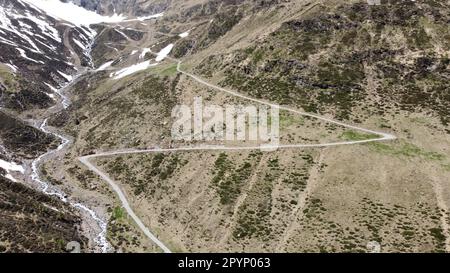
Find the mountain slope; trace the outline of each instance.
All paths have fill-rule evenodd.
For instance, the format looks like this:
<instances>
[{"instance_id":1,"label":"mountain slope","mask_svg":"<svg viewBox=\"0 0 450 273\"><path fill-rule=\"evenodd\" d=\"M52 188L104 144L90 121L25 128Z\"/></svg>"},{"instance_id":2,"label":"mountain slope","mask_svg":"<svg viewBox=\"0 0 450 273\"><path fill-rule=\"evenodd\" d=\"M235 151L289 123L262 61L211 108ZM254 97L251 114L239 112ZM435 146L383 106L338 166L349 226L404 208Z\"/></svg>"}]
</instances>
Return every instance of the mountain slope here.
<instances>
[{"instance_id":1,"label":"mountain slope","mask_svg":"<svg viewBox=\"0 0 450 273\"><path fill-rule=\"evenodd\" d=\"M18 30L21 35L3 36L0 41L8 47L2 58L1 89L6 133L1 134L3 160L14 166L55 147L58 140L31 127L49 118L44 130L58 133L67 144L44 162L41 171L52 187L65 191L70 199L83 201L108 223L106 237L114 250L131 252L160 251L127 216L116 194L103 179L80 162L79 156L103 155L90 161L117 184L141 221L172 251L191 252L366 252L368 243L378 243L384 252L450 252L449 208L450 204L449 112L449 2L428 0L408 1L390 0L371 7L366 1L350 1L170 0L128 1L80 0L73 3L95 12L89 28L62 15L57 18L26 4L42 0L20 0L13 5L1 1L3 10L16 9L3 15L1 32ZM178 148L222 142L184 142L172 138L173 108L178 105L192 105L195 97L202 96L207 105L246 105L254 103L211 86L221 86L236 93L337 120L347 124L395 135L397 140L321 148L291 148L273 151L228 150L218 151L174 151ZM281 143L287 145L337 143L364 140L373 137L327 121L280 111ZM69 83L63 93L72 102L62 107L60 98L43 100L56 92L45 83L57 88ZM83 217L83 232L93 245L97 237L89 217ZM25 175L10 169L0 175L21 180ZM252 146L250 140L242 143L224 143L232 147ZM46 51L41 35L58 51ZM18 100L15 92L38 99ZM49 23L41 28L33 18ZM33 142L31 147L16 145L22 142ZM126 153L154 149L142 154ZM172 149L160 153L159 147ZM79 75L71 80L68 74ZM180 70L196 76L198 80Z\"/></svg>"},{"instance_id":2,"label":"mountain slope","mask_svg":"<svg viewBox=\"0 0 450 273\"><path fill-rule=\"evenodd\" d=\"M137 43L120 47L108 57L114 60L113 67L120 68L139 61L128 56L135 50L142 52L144 48L152 48L155 52L171 43L175 44L171 55L183 60L182 68L206 80L254 97L333 117L346 122L395 134L400 139L391 142L322 149L280 151L272 153L172 153L118 156L99 159L96 163L126 190L136 209L150 229L157 231L158 237L175 251L328 251L333 252L366 251L367 242L378 241L385 252L431 252L448 250L448 231L445 224L448 220L449 192L448 177L448 72L448 4L431 1L389 1L380 6L368 6L366 1L290 1L260 5L257 1L173 1L162 18L153 24L133 27L147 31L147 35ZM191 81L174 70L174 60L167 60L163 64L115 81L106 73L92 76L74 90L79 103L65 128L78 136L72 153L87 154L103 151L183 145L170 139L170 109L177 104L191 105L193 96L201 95L213 104L244 103ZM294 132L312 131L321 136L327 131L342 139L359 139L358 135L314 124L303 127L299 125ZM188 37L180 38L179 33L189 32ZM88 95L83 86L93 86ZM103 181L93 179L99 186Z\"/></svg>"},{"instance_id":3,"label":"mountain slope","mask_svg":"<svg viewBox=\"0 0 450 273\"><path fill-rule=\"evenodd\" d=\"M28 110L34 107L46 108L53 104L59 95L54 91L67 83L77 71L77 65L86 65L88 61L86 53L93 36L93 32L85 27L74 27L49 16L44 12L29 4L25 1L11 1L1 0L0 5L0 16L1 20L0 31L0 40L3 51L0 57L2 65L2 78L8 78L8 82L2 82L3 87L1 91L3 107L9 108L18 111Z\"/></svg>"},{"instance_id":4,"label":"mountain slope","mask_svg":"<svg viewBox=\"0 0 450 273\"><path fill-rule=\"evenodd\" d=\"M28 252L42 253L61 252L65 252L67 243L74 241L79 242L82 249L87 249L87 239L82 236L79 229L81 220L71 209L54 199L18 183L12 182L0 175L0 208L2 213L0 219L0 253L5 252L15 253Z\"/></svg>"},{"instance_id":5,"label":"mountain slope","mask_svg":"<svg viewBox=\"0 0 450 273\"><path fill-rule=\"evenodd\" d=\"M55 136L43 131L37 126L49 107L55 108L62 99L59 89L69 83L81 67L90 65L89 47L95 32L84 26L76 26L68 22L59 20L25 1L2 1L0 3L0 42L2 49L0 56L0 157L3 162L0 171L2 201L0 251L15 252L61 252L66 250L66 244L72 241L78 241L84 251L88 251L93 245L85 236L89 233L82 229L82 219L77 211L57 198L40 193L41 189L28 176L31 168L32 160L49 151L57 148L61 144ZM10 164L21 167L11 170L7 169ZM22 173L16 171L23 168Z\"/></svg>"}]
</instances>

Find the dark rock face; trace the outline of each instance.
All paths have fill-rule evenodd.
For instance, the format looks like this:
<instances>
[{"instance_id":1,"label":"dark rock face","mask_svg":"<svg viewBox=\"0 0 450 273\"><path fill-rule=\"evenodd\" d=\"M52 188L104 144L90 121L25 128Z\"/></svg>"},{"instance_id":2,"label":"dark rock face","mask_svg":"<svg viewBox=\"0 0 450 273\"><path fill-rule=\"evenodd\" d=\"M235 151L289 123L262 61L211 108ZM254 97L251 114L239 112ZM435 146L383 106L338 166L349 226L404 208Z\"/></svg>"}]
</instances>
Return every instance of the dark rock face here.
<instances>
[{"instance_id":1,"label":"dark rock face","mask_svg":"<svg viewBox=\"0 0 450 273\"><path fill-rule=\"evenodd\" d=\"M106 61L104 58L105 52L111 51L111 47L119 49L123 49L125 47L120 43L126 43L128 39L119 32L112 28L104 31L98 36L95 42L92 47L92 53L91 51L92 56L95 61L95 65L98 66L102 64Z\"/></svg>"},{"instance_id":2,"label":"dark rock face","mask_svg":"<svg viewBox=\"0 0 450 273\"><path fill-rule=\"evenodd\" d=\"M71 50L75 51L80 57L81 64L89 64L82 49L74 42L79 40L83 48L90 43L90 34L89 30L64 24L21 1L0 0L0 68L0 106L8 111L0 110L0 158L10 161L9 159L33 159L54 148L59 144L55 137L31 126L10 114L38 108L43 109L52 106L55 102L51 96L56 96L54 89L60 88L70 80L69 76L77 71L71 61ZM72 209L62 202L21 184L13 182L3 176L7 173L0 167L0 252L65 252L67 243L73 241L79 242L84 250L88 249L88 240L81 235L80 227L81 219Z\"/></svg>"},{"instance_id":3,"label":"dark rock face","mask_svg":"<svg viewBox=\"0 0 450 273\"><path fill-rule=\"evenodd\" d=\"M286 23L286 26L292 29L293 31L311 33L315 33L322 32L320 33L335 31L344 29L349 30L358 26L355 22L350 22L341 16L337 14L330 15L326 14L313 19L300 20L296 20L292 21Z\"/></svg>"},{"instance_id":4,"label":"dark rock face","mask_svg":"<svg viewBox=\"0 0 450 273\"><path fill-rule=\"evenodd\" d=\"M11 252L15 253L26 252L37 252L41 253L58 252L66 252L66 244L72 241L79 242L82 249L87 249L87 239L80 234L80 224L81 220L64 204L59 201L25 186L21 184L12 182L0 175L0 252ZM4 170L0 168L0 174Z\"/></svg>"},{"instance_id":5,"label":"dark rock face","mask_svg":"<svg viewBox=\"0 0 450 273\"><path fill-rule=\"evenodd\" d=\"M74 0L76 1L71 1L75 4L85 8L89 10L96 11L99 9L99 0ZM63 0L61 1L66 2L68 2L69 1Z\"/></svg>"},{"instance_id":6,"label":"dark rock face","mask_svg":"<svg viewBox=\"0 0 450 273\"><path fill-rule=\"evenodd\" d=\"M27 125L23 122L0 111L0 137L5 147L17 156L24 158L32 159L47 151L50 147L57 145L56 140L52 135L48 135L37 129L31 126Z\"/></svg>"},{"instance_id":7,"label":"dark rock face","mask_svg":"<svg viewBox=\"0 0 450 273\"><path fill-rule=\"evenodd\" d=\"M144 36L145 32L144 34L143 32L131 29L121 29L122 32L126 34L129 38L135 41L137 41L141 40Z\"/></svg>"},{"instance_id":8,"label":"dark rock face","mask_svg":"<svg viewBox=\"0 0 450 273\"><path fill-rule=\"evenodd\" d=\"M230 6L236 6L241 4L245 2L245 0L230 0L222 1L218 0L214 0L212 1L207 1L207 2L195 5L186 10L182 11L182 17L189 19L196 19L207 16L211 16L217 14L220 10L221 9L225 9Z\"/></svg>"},{"instance_id":9,"label":"dark rock face","mask_svg":"<svg viewBox=\"0 0 450 273\"><path fill-rule=\"evenodd\" d=\"M73 3L80 6L85 8L96 12L100 14L108 15L117 14L124 14L130 16L141 16L155 14L159 13L163 11L168 7L172 0L74 0ZM60 0L63 2L70 2L67 0Z\"/></svg>"},{"instance_id":10,"label":"dark rock face","mask_svg":"<svg viewBox=\"0 0 450 273\"><path fill-rule=\"evenodd\" d=\"M36 87L24 85L18 92L11 93L6 91L7 90L0 91L0 96L4 95L2 103L4 107L21 111L27 110L36 107L42 109L47 108L54 104L51 98L47 95L46 91L43 87L35 86Z\"/></svg>"},{"instance_id":11,"label":"dark rock face","mask_svg":"<svg viewBox=\"0 0 450 273\"><path fill-rule=\"evenodd\" d=\"M0 14L3 18L0 27L0 43L2 49L0 53L0 62L14 67L16 71L11 71L8 76L4 70L0 75L0 82L13 81L14 84L5 85L0 89L1 105L20 112L34 108L46 108L55 103L48 95L54 93L53 88L59 88L69 81L66 76L76 73L75 65L71 63L72 48L80 56L81 64L89 64L83 51L74 41L77 41L84 46L88 46L91 34L87 28L69 26L61 23L55 19L21 1L0 0Z\"/></svg>"}]
</instances>

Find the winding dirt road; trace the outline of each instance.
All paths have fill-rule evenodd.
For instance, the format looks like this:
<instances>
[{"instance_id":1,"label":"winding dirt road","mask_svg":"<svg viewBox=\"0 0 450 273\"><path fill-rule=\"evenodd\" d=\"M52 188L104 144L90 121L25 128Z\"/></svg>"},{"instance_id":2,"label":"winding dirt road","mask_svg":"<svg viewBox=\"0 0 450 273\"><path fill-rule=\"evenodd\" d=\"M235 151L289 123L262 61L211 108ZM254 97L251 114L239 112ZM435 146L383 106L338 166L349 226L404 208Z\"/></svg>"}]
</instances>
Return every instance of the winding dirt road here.
<instances>
[{"instance_id":1,"label":"winding dirt road","mask_svg":"<svg viewBox=\"0 0 450 273\"><path fill-rule=\"evenodd\" d=\"M119 186L106 174L91 163L89 159L119 155L153 153L191 151L225 151L248 150L255 150L259 149L268 150L304 148L319 148L335 146L360 144L378 141L396 140L395 136L387 133L371 130L348 124L325 117L313 114L302 112L288 107L276 105L262 100L256 99L246 96L234 91L217 86L206 81L195 75L189 73L181 69L181 61L175 60L178 62L177 67L177 71L199 83L230 95L272 107L274 107L304 116L310 117L352 129L380 136L381 137L372 139L353 141L347 141L319 144L299 144L277 145L263 145L240 147L227 147L219 145L206 145L191 147L170 148L164 149L165 148L142 149L141 150L135 149L104 152L80 157L79 161L89 169L97 174L111 186L118 196L123 206L128 213L147 237L158 246L166 253L171 253L170 249L153 234L142 222L131 207L125 195Z\"/></svg>"}]
</instances>

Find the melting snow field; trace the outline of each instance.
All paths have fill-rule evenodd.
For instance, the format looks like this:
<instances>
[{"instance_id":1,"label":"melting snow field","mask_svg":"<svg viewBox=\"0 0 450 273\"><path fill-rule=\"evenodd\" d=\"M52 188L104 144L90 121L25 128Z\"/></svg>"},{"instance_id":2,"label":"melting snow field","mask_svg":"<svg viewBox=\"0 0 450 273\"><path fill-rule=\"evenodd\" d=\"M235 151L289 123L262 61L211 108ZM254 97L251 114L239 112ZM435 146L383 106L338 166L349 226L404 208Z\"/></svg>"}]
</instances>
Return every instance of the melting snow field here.
<instances>
[{"instance_id":1,"label":"melting snow field","mask_svg":"<svg viewBox=\"0 0 450 273\"><path fill-rule=\"evenodd\" d=\"M139 57L139 59L143 59L147 53L151 52L150 48L144 48L142 51L142 52Z\"/></svg>"},{"instance_id":2,"label":"melting snow field","mask_svg":"<svg viewBox=\"0 0 450 273\"><path fill-rule=\"evenodd\" d=\"M17 14L13 11L4 7L0 7L0 28L14 33L22 38L29 43L32 48L37 52L40 51L35 44L25 33L32 36L38 36L45 41L46 38L36 34L32 32L32 26L30 23L30 21L36 24L44 35L58 42L61 42L61 38L59 36L59 32L52 26L47 22L41 19L36 17L27 11L24 15ZM17 25L13 24L8 17L13 18L19 20ZM14 45L16 44L8 40L8 44Z\"/></svg>"},{"instance_id":3,"label":"melting snow field","mask_svg":"<svg viewBox=\"0 0 450 273\"><path fill-rule=\"evenodd\" d=\"M103 23L112 23L121 22L126 19L124 16L116 14L110 17L101 15L92 11L87 10L70 2L64 3L58 0L22 0L46 12L50 16L64 20L78 26L84 25L87 26L92 24Z\"/></svg>"},{"instance_id":4,"label":"melting snow field","mask_svg":"<svg viewBox=\"0 0 450 273\"><path fill-rule=\"evenodd\" d=\"M17 164L13 162L8 162L0 159L0 167L8 171L12 171L24 173L25 170L24 169L22 166Z\"/></svg>"},{"instance_id":5,"label":"melting snow field","mask_svg":"<svg viewBox=\"0 0 450 273\"><path fill-rule=\"evenodd\" d=\"M107 62L102 65L98 68L97 67L96 71L102 71L106 69L112 65L113 62L114 64L114 61L111 61Z\"/></svg>"},{"instance_id":6,"label":"melting snow field","mask_svg":"<svg viewBox=\"0 0 450 273\"><path fill-rule=\"evenodd\" d=\"M15 66L11 64L4 64L7 66L11 69L13 73L16 73L18 70L19 69Z\"/></svg>"},{"instance_id":7,"label":"melting snow field","mask_svg":"<svg viewBox=\"0 0 450 273\"><path fill-rule=\"evenodd\" d=\"M87 48L83 43L78 40L74 38L73 39L74 43L83 50L86 50Z\"/></svg>"},{"instance_id":8,"label":"melting snow field","mask_svg":"<svg viewBox=\"0 0 450 273\"><path fill-rule=\"evenodd\" d=\"M126 40L130 39L126 34L119 30L115 28L114 30L121 35L126 39L128 39Z\"/></svg>"},{"instance_id":9,"label":"melting snow field","mask_svg":"<svg viewBox=\"0 0 450 273\"><path fill-rule=\"evenodd\" d=\"M68 75L60 71L56 71L69 82L72 81L73 77L74 76Z\"/></svg>"},{"instance_id":10,"label":"melting snow field","mask_svg":"<svg viewBox=\"0 0 450 273\"><path fill-rule=\"evenodd\" d=\"M125 20L125 22L138 21L143 21L156 18L162 17L165 14L163 13L160 13L156 14L148 16L138 17L137 19L133 19Z\"/></svg>"},{"instance_id":11,"label":"melting snow field","mask_svg":"<svg viewBox=\"0 0 450 273\"><path fill-rule=\"evenodd\" d=\"M156 61L159 62L165 59L169 54L172 50L174 46L174 44L170 44L164 48L157 54Z\"/></svg>"},{"instance_id":12,"label":"melting snow field","mask_svg":"<svg viewBox=\"0 0 450 273\"><path fill-rule=\"evenodd\" d=\"M156 58L155 59L156 63L150 63L150 60L133 65L122 69L110 74L110 77L112 77L115 79L120 79L140 71L145 70L150 67L158 65L159 63L160 62L166 58L172 50L174 46L174 44L170 44L164 48L158 53ZM144 48L141 53L139 57L139 59L143 59L147 53L151 52L152 51L148 48ZM107 67L111 64L107 63L103 65L101 65ZM137 51L134 51L130 54L132 55L137 53ZM100 68L96 70L99 72Z\"/></svg>"},{"instance_id":13,"label":"melting snow field","mask_svg":"<svg viewBox=\"0 0 450 273\"><path fill-rule=\"evenodd\" d=\"M143 21L148 20L154 18L162 17L163 13L156 14L148 16L140 17L136 19L126 19L126 17L122 15L115 14L112 16L104 16L92 11L87 10L70 2L64 3L59 0L22 0L46 12L50 16L64 20L78 26L85 25L83 26L88 26L92 24L105 23L114 23L136 21Z\"/></svg>"},{"instance_id":14,"label":"melting snow field","mask_svg":"<svg viewBox=\"0 0 450 273\"><path fill-rule=\"evenodd\" d=\"M17 180L9 173L10 171L17 172L24 174L25 171L23 167L13 162L8 162L0 159L0 168L4 169L7 173L5 176L5 178L9 179L14 182L17 182Z\"/></svg>"},{"instance_id":15,"label":"melting snow field","mask_svg":"<svg viewBox=\"0 0 450 273\"><path fill-rule=\"evenodd\" d=\"M44 62L33 59L28 57L26 54L25 50L24 50L20 48L16 48L19 52L22 58L23 57L25 59L32 61L32 62L44 64Z\"/></svg>"},{"instance_id":16,"label":"melting snow field","mask_svg":"<svg viewBox=\"0 0 450 273\"><path fill-rule=\"evenodd\" d=\"M146 69L152 66L156 66L158 64L156 63L150 64L150 61L144 61L146 62L139 63L135 65L125 68L113 73L111 73L110 77L114 77L114 79L120 79L127 76Z\"/></svg>"},{"instance_id":17,"label":"melting snow field","mask_svg":"<svg viewBox=\"0 0 450 273\"><path fill-rule=\"evenodd\" d=\"M189 36L189 32L186 32L179 34L179 37L184 38Z\"/></svg>"}]
</instances>

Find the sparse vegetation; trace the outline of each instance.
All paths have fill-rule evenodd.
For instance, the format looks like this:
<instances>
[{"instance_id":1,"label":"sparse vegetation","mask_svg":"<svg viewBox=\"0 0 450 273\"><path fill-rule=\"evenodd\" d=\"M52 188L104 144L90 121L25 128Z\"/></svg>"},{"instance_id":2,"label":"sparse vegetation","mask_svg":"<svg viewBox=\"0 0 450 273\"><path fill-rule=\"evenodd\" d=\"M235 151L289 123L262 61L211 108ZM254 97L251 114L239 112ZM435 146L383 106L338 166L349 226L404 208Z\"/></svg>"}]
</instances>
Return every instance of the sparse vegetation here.
<instances>
[{"instance_id":1,"label":"sparse vegetation","mask_svg":"<svg viewBox=\"0 0 450 273\"><path fill-rule=\"evenodd\" d=\"M143 32L124 29L133 41L129 46L126 38L106 24L95 26L99 35L93 52L96 65L114 59L113 69L125 67L137 61L139 53L130 55L131 50L151 47L154 52L171 43L176 44L170 57L183 58L184 70L247 95L364 127L368 125L397 134L399 140L337 147L267 151L231 150L220 152L207 150L133 154L101 157L94 163L119 184L143 223L173 250L181 252L251 252L255 251L270 252L365 252L369 241L378 241L385 252L440 252L445 250L446 231L442 226L444 211L438 210L433 184L445 180L450 169L445 151L449 117L448 53L449 49L448 5L437 1L405 1L389 0L389 10L382 6L368 7L365 2L325 1L307 4L302 1L207 1L203 3L183 2L183 10L150 22L144 27L138 23L132 25ZM209 104L220 105L248 103L222 92L217 92L177 72L176 64L166 59L151 69L119 80L112 80L106 72L88 72L67 88L73 104L58 116L50 126L57 127L73 141L62 160L53 162L41 172L52 184L63 183L63 188L75 185L79 191L88 190L100 207L108 199L108 240L117 251L145 251L143 235L113 196L113 191L95 174L72 162L77 156L116 150L196 146L203 143L175 141L170 137L171 113L175 105L191 103L193 96L202 95ZM280 125L287 133L281 137L282 144L305 144L372 140L380 136L343 127L310 117L280 111ZM32 207L25 206L19 211L46 224L43 230L51 239L41 250L51 246L57 249L77 235L73 228L78 219L32 203ZM21 144L37 137L44 144L29 147L41 152L58 144L30 128L13 130L1 130L2 143L10 150L9 140L19 151L28 148ZM40 211L72 233L57 236ZM21 114L31 123L45 114L38 109ZM1 84L10 86L13 79L4 77L0 69ZM20 240L21 226L9 225L8 230L16 230ZM64 180L51 180L54 170ZM115 49L106 47L106 42L119 43ZM182 38L177 34L188 30L190 36ZM18 96L17 103L27 102L27 98ZM11 207L10 199L5 199L4 206ZM441 186L444 193L448 190L444 182ZM255 144L246 142L240 145L247 147ZM409 116L420 117L409 121ZM3 140L5 131L9 139Z\"/></svg>"},{"instance_id":2,"label":"sparse vegetation","mask_svg":"<svg viewBox=\"0 0 450 273\"><path fill-rule=\"evenodd\" d=\"M397 156L414 157L422 157L429 160L439 160L437 161L444 160L445 156L436 152L426 151L410 143L404 142L397 145L378 142L374 142L367 144L370 148L376 151L381 153L386 154Z\"/></svg>"},{"instance_id":3,"label":"sparse vegetation","mask_svg":"<svg viewBox=\"0 0 450 273\"><path fill-rule=\"evenodd\" d=\"M379 138L379 136L374 134L370 134L354 131L346 131L339 137L342 139L349 141L357 141L374 139Z\"/></svg>"}]
</instances>

